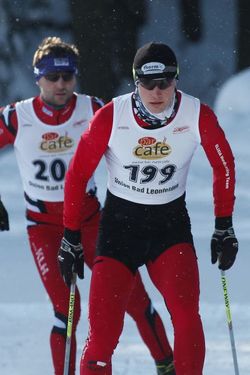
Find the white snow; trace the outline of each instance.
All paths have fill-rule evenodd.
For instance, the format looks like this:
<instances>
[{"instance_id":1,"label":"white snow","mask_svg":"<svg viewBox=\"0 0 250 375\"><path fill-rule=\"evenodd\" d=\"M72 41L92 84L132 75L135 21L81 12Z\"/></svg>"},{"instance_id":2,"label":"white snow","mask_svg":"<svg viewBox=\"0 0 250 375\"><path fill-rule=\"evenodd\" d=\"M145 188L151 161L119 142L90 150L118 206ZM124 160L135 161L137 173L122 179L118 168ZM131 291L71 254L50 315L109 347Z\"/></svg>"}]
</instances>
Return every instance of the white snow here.
<instances>
[{"instance_id":1,"label":"white snow","mask_svg":"<svg viewBox=\"0 0 250 375\"><path fill-rule=\"evenodd\" d=\"M0 375L53 375L48 339L53 320L52 308L40 281L29 249L25 231L24 206L20 179L13 153L8 151L1 154L0 172L1 180L0 194L9 212L11 231L0 233L0 367ZM215 103L215 109L234 151L237 169L236 203L234 217L234 225L239 241L239 253L235 265L226 273L240 375L250 375L250 299L249 295L250 275L250 253L249 249L250 233L250 176L249 172L250 152L249 148L250 132L249 99L250 75L249 70L232 77L222 88ZM211 169L201 147L193 159L188 184L187 200L199 262L201 283L201 312L205 332L207 348L204 375L233 375L234 371L220 275L217 267L211 265L209 245L214 223L212 199ZM147 349L141 340L132 320L127 316L123 333L113 361L114 375L150 375L155 373L154 365ZM78 364L87 330L87 302L90 274L87 270L85 280L79 282L82 295L82 317L78 330ZM147 289L163 319L171 342L173 342L173 332L168 313L159 294L152 285L143 267L142 272ZM102 162L97 174L100 197L102 201L104 196L105 174Z\"/></svg>"}]
</instances>

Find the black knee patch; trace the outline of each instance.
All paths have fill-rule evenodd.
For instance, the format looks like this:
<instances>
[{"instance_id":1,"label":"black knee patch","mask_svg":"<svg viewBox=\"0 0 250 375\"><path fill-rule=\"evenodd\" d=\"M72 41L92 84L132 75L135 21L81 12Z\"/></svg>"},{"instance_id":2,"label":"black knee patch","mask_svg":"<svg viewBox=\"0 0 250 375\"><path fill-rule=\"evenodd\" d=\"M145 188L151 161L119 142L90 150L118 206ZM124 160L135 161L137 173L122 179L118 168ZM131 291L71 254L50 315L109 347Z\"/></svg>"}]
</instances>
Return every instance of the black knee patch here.
<instances>
[{"instance_id":1,"label":"black knee patch","mask_svg":"<svg viewBox=\"0 0 250 375\"><path fill-rule=\"evenodd\" d=\"M67 330L67 317L64 315L60 313L55 311L55 313L54 313L56 318L61 321L65 324L65 328L59 327L55 325L54 325L52 329L52 333L56 333L61 335L66 338Z\"/></svg>"}]
</instances>

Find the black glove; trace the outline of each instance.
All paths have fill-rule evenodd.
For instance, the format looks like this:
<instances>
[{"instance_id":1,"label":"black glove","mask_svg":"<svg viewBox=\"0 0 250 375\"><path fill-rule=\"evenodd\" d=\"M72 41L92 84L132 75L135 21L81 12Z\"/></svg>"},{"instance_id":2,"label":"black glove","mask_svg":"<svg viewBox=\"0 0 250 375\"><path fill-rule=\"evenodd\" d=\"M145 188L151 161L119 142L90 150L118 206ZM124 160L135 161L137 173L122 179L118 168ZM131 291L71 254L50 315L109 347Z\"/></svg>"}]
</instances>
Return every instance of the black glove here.
<instances>
[{"instance_id":1,"label":"black glove","mask_svg":"<svg viewBox=\"0 0 250 375\"><path fill-rule=\"evenodd\" d=\"M83 280L84 276L84 265L83 248L80 241L80 231L72 231L65 228L64 232L64 236L61 242L61 245L58 254L58 261L60 269L61 274L64 280L68 287L70 287L72 280L73 272L77 273L78 277Z\"/></svg>"},{"instance_id":2,"label":"black glove","mask_svg":"<svg viewBox=\"0 0 250 375\"><path fill-rule=\"evenodd\" d=\"M233 264L235 260L238 249L238 242L235 236L234 230L232 224L232 217L219 217L221 218L216 218L215 223L215 230L212 237L211 242L211 261L213 265L218 261L218 267L222 270L226 270L230 268Z\"/></svg>"},{"instance_id":3,"label":"black glove","mask_svg":"<svg viewBox=\"0 0 250 375\"><path fill-rule=\"evenodd\" d=\"M0 198L0 231L6 231L4 230L8 231L9 229L9 223L8 214Z\"/></svg>"}]
</instances>

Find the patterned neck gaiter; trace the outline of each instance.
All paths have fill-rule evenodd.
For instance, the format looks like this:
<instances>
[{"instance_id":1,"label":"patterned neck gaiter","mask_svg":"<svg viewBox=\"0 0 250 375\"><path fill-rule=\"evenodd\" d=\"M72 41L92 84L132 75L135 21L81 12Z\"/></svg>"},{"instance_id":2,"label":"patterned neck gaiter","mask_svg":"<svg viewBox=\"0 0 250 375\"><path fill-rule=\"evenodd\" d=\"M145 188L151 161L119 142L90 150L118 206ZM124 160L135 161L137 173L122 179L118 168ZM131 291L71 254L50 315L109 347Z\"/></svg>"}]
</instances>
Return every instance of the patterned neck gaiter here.
<instances>
[{"instance_id":1,"label":"patterned neck gaiter","mask_svg":"<svg viewBox=\"0 0 250 375\"><path fill-rule=\"evenodd\" d=\"M161 127L167 124L172 117L174 117L176 108L177 106L177 98L176 94L174 99L173 104L170 108L170 110L166 111L166 115L165 118L161 119L148 111L146 107L144 105L139 94L138 90L137 86L132 96L132 102L134 114L138 116L140 119L144 120L148 124L150 128L156 128ZM167 114L170 113L169 117Z\"/></svg>"}]
</instances>

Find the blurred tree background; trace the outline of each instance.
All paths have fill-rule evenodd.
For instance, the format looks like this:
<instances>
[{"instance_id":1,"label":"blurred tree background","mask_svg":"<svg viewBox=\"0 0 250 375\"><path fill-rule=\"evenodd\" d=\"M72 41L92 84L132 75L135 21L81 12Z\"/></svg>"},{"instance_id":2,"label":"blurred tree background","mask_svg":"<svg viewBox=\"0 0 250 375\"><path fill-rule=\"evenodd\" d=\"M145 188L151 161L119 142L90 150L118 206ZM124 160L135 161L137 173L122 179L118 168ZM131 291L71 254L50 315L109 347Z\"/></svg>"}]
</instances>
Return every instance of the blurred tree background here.
<instances>
[{"instance_id":1,"label":"blurred tree background","mask_svg":"<svg viewBox=\"0 0 250 375\"><path fill-rule=\"evenodd\" d=\"M204 101L211 105L220 86L233 73L250 66L250 28L249 24L250 8L250 0L212 0L208 2L200 0L61 0L51 0L0 0L0 105L2 105L37 94L32 71L32 58L37 47L43 38L52 35L60 36L67 41L76 43L80 50L81 60L78 90L109 100L112 96L132 90L131 69L134 53L139 46L151 40L157 40L167 43L175 50L180 66L180 88L200 97Z\"/></svg>"},{"instance_id":2,"label":"blurred tree background","mask_svg":"<svg viewBox=\"0 0 250 375\"><path fill-rule=\"evenodd\" d=\"M137 48L139 30L145 23L147 19L147 9L145 0L98 0L94 1L88 0L72 0L71 5L73 21L72 23L74 39L79 47L82 58L80 84L84 91L88 92L107 100L113 97L122 79L130 79L131 75L131 68L132 60Z\"/></svg>"}]
</instances>

